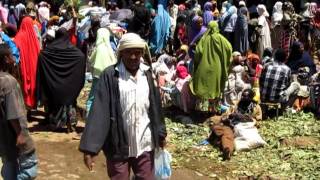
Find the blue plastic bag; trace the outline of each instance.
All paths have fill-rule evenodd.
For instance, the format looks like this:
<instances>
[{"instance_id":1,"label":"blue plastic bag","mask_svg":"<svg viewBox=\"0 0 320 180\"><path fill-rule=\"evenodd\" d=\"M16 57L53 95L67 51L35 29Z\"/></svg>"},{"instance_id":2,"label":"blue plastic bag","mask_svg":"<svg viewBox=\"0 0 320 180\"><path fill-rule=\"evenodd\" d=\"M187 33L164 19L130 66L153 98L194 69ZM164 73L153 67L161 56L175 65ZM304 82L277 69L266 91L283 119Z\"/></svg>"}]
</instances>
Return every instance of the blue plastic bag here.
<instances>
[{"instance_id":1,"label":"blue plastic bag","mask_svg":"<svg viewBox=\"0 0 320 180\"><path fill-rule=\"evenodd\" d=\"M155 179L158 180L166 180L170 179L170 178L172 174L171 165L170 165L172 160L172 156L171 155L167 150L163 149L159 149L155 151L155 172Z\"/></svg>"}]
</instances>

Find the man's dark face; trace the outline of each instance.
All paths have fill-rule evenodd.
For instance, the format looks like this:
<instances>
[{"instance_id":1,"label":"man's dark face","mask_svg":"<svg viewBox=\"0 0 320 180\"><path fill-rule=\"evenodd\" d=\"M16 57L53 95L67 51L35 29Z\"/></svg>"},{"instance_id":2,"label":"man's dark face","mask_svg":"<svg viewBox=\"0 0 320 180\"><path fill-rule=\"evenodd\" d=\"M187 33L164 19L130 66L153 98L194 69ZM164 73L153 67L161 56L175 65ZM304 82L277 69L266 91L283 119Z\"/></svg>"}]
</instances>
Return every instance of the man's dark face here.
<instances>
[{"instance_id":1,"label":"man's dark face","mask_svg":"<svg viewBox=\"0 0 320 180\"><path fill-rule=\"evenodd\" d=\"M299 50L300 53L302 54L304 51L304 46L305 45L301 44Z\"/></svg>"},{"instance_id":2,"label":"man's dark face","mask_svg":"<svg viewBox=\"0 0 320 180\"><path fill-rule=\"evenodd\" d=\"M14 66L15 62L13 55L10 53L10 54L5 56L6 63L10 66Z\"/></svg>"},{"instance_id":3,"label":"man's dark face","mask_svg":"<svg viewBox=\"0 0 320 180\"><path fill-rule=\"evenodd\" d=\"M174 5L174 0L169 0L169 5L172 6Z\"/></svg>"},{"instance_id":4,"label":"man's dark face","mask_svg":"<svg viewBox=\"0 0 320 180\"><path fill-rule=\"evenodd\" d=\"M125 49L120 52L120 56L122 57L122 60L126 68L130 73L135 74L139 68L140 64L140 60L143 55L143 49L139 48L127 48L129 49Z\"/></svg>"},{"instance_id":5,"label":"man's dark face","mask_svg":"<svg viewBox=\"0 0 320 180\"><path fill-rule=\"evenodd\" d=\"M197 29L201 29L203 25L203 19L201 18L199 18L197 22L197 27L196 25Z\"/></svg>"},{"instance_id":6,"label":"man's dark face","mask_svg":"<svg viewBox=\"0 0 320 180\"><path fill-rule=\"evenodd\" d=\"M245 91L242 93L241 101L246 102L250 102L251 100L251 98L249 92Z\"/></svg>"}]
</instances>

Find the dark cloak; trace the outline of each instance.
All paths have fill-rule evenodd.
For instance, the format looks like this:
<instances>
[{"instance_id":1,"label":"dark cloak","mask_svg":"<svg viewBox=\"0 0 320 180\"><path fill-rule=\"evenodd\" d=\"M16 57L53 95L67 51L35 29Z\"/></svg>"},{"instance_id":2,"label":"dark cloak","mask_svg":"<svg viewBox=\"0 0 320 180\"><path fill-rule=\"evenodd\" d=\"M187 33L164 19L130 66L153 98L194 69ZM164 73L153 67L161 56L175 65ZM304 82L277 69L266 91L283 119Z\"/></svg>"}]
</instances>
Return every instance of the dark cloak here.
<instances>
[{"instance_id":1,"label":"dark cloak","mask_svg":"<svg viewBox=\"0 0 320 180\"><path fill-rule=\"evenodd\" d=\"M67 30L61 27L56 33L56 39L48 45L45 49L41 51L39 55L38 68L38 80L37 87L38 95L40 100L47 100L50 105L57 107L65 105L70 105L74 104L81 90L84 85L85 75L85 66L86 66L84 54L77 48L71 44Z\"/></svg>"},{"instance_id":2,"label":"dark cloak","mask_svg":"<svg viewBox=\"0 0 320 180\"><path fill-rule=\"evenodd\" d=\"M312 58L309 53L305 51L303 52L302 53L299 49L302 44L303 43L295 41L297 42L293 42L291 49L291 52L288 59L287 66L289 66L291 70L293 73L297 73L299 68L302 67L309 67L310 71L310 73L312 76L315 72L316 74L316 66Z\"/></svg>"}]
</instances>

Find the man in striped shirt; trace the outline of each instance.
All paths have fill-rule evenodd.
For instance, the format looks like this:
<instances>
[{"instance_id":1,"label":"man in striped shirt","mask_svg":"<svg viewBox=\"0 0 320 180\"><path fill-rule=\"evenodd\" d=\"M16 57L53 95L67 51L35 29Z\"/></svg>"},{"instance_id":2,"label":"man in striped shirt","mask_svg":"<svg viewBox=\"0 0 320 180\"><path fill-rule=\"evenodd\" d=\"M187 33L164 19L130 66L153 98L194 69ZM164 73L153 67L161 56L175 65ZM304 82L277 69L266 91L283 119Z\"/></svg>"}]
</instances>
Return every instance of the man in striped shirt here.
<instances>
[{"instance_id":1,"label":"man in striped shirt","mask_svg":"<svg viewBox=\"0 0 320 180\"><path fill-rule=\"evenodd\" d=\"M133 33L127 33L121 38L118 53L118 63L106 69L102 74L97 85L94 102L80 143L80 149L84 154L84 160L87 167L92 170L94 162L94 158L99 152L102 149L107 157L107 168L109 177L116 180L129 179L131 168L137 179L154 179L154 148L163 147L165 141L166 133L165 125L162 116L159 92L154 83L150 67L145 64L144 54L148 51L145 41L138 35Z\"/></svg>"}]
</instances>

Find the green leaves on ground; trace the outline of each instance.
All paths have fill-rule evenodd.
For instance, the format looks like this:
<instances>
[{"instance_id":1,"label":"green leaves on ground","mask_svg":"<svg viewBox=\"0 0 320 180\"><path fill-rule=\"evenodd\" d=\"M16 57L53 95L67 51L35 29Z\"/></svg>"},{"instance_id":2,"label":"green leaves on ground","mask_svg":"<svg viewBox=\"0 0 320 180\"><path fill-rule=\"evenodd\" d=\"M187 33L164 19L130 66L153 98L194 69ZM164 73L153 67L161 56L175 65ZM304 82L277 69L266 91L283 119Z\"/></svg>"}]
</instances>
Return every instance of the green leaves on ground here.
<instances>
[{"instance_id":1,"label":"green leaves on ground","mask_svg":"<svg viewBox=\"0 0 320 180\"><path fill-rule=\"evenodd\" d=\"M216 148L210 145L206 146L197 146L200 142L208 137L209 133L209 129L205 124L195 125L183 125L179 123L173 122L169 119L166 119L168 134L168 148L173 157L173 166L177 168L180 167L186 167L207 175L214 173L219 178L223 178L227 177L232 178L246 176L252 176L257 178L266 176L284 179L320 179L320 121L315 119L312 114L302 113L279 117L279 120L267 120L259 123L259 131L261 135L268 144L268 146L261 148L252 150L248 152L236 152L230 161L222 161L221 152Z\"/></svg>"}]
</instances>

